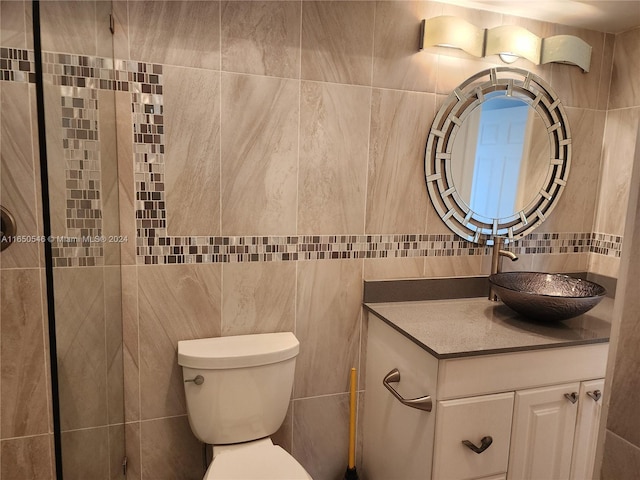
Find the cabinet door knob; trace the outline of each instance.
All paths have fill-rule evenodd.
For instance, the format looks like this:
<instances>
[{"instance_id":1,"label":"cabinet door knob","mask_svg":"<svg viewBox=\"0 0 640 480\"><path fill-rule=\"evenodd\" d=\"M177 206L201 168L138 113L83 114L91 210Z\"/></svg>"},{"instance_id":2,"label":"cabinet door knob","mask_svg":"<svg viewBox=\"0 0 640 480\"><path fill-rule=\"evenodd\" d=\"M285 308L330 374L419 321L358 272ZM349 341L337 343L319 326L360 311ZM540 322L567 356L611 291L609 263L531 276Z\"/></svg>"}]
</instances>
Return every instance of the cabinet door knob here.
<instances>
[{"instance_id":1,"label":"cabinet door knob","mask_svg":"<svg viewBox=\"0 0 640 480\"><path fill-rule=\"evenodd\" d=\"M602 395L602 393L600 390L597 390L593 391L589 391L588 390L587 395L591 398L596 402L598 402Z\"/></svg>"},{"instance_id":2,"label":"cabinet door knob","mask_svg":"<svg viewBox=\"0 0 640 480\"><path fill-rule=\"evenodd\" d=\"M578 400L578 394L577 392L573 392L571 393L565 393L564 396L566 398L573 404L575 404Z\"/></svg>"},{"instance_id":3,"label":"cabinet door knob","mask_svg":"<svg viewBox=\"0 0 640 480\"><path fill-rule=\"evenodd\" d=\"M383 378L383 384L392 394L396 398L403 404L407 406L429 412L432 410L432 400L430 396L424 396L412 399L406 399L399 394L390 384L399 382L401 377L398 369L394 368Z\"/></svg>"},{"instance_id":4,"label":"cabinet door knob","mask_svg":"<svg viewBox=\"0 0 640 480\"><path fill-rule=\"evenodd\" d=\"M478 454L483 452L492 444L493 440L491 436L486 436L481 439L481 443L480 447L476 446L475 444L468 440L463 440L462 443L474 452Z\"/></svg>"}]
</instances>

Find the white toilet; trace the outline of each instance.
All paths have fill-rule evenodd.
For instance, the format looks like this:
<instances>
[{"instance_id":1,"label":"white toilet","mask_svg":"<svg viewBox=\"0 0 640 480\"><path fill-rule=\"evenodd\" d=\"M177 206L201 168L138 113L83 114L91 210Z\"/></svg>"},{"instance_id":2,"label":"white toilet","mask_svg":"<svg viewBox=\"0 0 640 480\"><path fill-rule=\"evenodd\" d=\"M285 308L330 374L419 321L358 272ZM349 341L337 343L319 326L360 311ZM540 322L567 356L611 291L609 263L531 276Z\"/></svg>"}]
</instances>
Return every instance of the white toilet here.
<instances>
[{"instance_id":1,"label":"white toilet","mask_svg":"<svg viewBox=\"0 0 640 480\"><path fill-rule=\"evenodd\" d=\"M203 480L312 480L310 476L300 464L282 448L273 444L269 436L278 430L285 418L292 390L296 357L299 351L299 342L291 332L234 336L183 341L178 341L178 363L182 366L188 415L191 428L196 437L203 442L213 445L213 459Z\"/></svg>"}]
</instances>

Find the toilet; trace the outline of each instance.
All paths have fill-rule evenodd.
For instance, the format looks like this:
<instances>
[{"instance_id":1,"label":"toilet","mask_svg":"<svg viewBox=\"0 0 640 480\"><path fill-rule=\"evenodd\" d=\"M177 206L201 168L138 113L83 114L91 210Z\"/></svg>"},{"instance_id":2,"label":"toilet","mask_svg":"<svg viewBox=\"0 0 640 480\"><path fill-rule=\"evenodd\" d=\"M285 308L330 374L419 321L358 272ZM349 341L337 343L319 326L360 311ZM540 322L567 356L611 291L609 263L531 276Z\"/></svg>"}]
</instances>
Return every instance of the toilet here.
<instances>
[{"instance_id":1,"label":"toilet","mask_svg":"<svg viewBox=\"0 0 640 480\"><path fill-rule=\"evenodd\" d=\"M291 332L245 335L178 341L178 363L182 367L189 423L194 434L200 441L213 445L213 460L209 466L203 480L311 480L311 476L293 457L280 447L273 444L269 437L279 429L286 415L292 390L296 357L299 351L299 342Z\"/></svg>"}]
</instances>

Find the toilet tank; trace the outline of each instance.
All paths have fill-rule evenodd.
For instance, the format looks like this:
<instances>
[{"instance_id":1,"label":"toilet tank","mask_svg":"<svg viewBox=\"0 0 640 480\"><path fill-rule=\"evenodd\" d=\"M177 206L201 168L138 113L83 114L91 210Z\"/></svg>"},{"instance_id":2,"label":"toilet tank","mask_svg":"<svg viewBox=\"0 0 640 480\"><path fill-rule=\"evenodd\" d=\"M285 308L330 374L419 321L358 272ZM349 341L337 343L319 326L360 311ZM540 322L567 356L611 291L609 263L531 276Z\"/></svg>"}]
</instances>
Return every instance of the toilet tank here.
<instances>
[{"instance_id":1,"label":"toilet tank","mask_svg":"<svg viewBox=\"0 0 640 480\"><path fill-rule=\"evenodd\" d=\"M299 342L291 332L234 336L178 341L178 363L182 366L188 416L192 431L200 441L211 444L226 444L244 442L268 436L276 432L284 420L291 396L295 367L295 359L299 350ZM201 384L189 380L195 379L199 375L204 380Z\"/></svg>"}]
</instances>

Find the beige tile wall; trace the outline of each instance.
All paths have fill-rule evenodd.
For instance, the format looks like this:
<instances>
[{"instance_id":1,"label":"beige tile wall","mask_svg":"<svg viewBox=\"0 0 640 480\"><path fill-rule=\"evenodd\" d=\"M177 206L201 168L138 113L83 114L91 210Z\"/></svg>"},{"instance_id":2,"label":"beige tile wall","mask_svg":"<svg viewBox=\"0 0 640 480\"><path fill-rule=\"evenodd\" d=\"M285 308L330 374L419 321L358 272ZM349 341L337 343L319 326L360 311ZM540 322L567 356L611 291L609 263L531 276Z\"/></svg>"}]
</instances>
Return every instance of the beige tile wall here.
<instances>
[{"instance_id":1,"label":"beige tile wall","mask_svg":"<svg viewBox=\"0 0 640 480\"><path fill-rule=\"evenodd\" d=\"M637 347L640 340L640 321L637 280L640 270L640 202L638 198L640 179L640 140L637 135L640 124L640 90L637 79L640 74L640 62L636 53L640 43L640 27L616 36L611 91L604 142L604 162L597 224L609 222L625 236L625 241L620 272L620 278L623 284L616 307L616 324L613 329L612 344L615 353L614 366L609 368L610 375L605 388L609 389L609 404L601 479L606 480L623 480L636 478L640 469L640 417L635 409L640 401L640 375L638 369L640 354ZM620 206L629 203L628 212L620 212ZM625 184L619 177L625 177L631 183ZM597 265L604 269L608 266Z\"/></svg>"},{"instance_id":2,"label":"beige tile wall","mask_svg":"<svg viewBox=\"0 0 640 480\"><path fill-rule=\"evenodd\" d=\"M637 127L640 122L640 92L635 79L640 71L640 62L634 52L640 43L640 32L637 28L616 36L614 48L610 49L612 68L610 92L602 150L602 158L597 207L593 230L597 232L605 232L622 236L624 232L626 213L637 133ZM589 271L615 277L619 268L619 260L597 255L591 255L589 261Z\"/></svg>"},{"instance_id":3,"label":"beige tile wall","mask_svg":"<svg viewBox=\"0 0 640 480\"><path fill-rule=\"evenodd\" d=\"M585 76L574 67L557 65L534 68L523 60L517 65L532 69L552 84L568 107L575 147L573 174L581 180L561 201L545 232L591 231L596 204L601 146L606 114L598 95L608 89L611 65L603 61L607 35L427 2L116 2L116 57L164 64L166 106L164 121L169 134L166 141L168 231L173 235L309 235L380 233L449 233L427 200L422 161L426 136L442 96L471 74L496 64L496 59L477 60L462 54L443 56L438 51L416 52L419 19L446 13L460 15L485 27L518 22L539 34L570 33L582 35L594 45L593 71ZM209 265L164 265L138 266L130 244L123 254L125 341L125 399L132 478L170 478L180 465L183 478L199 478L199 452L189 431L175 351L177 340L195 337L292 330L302 342L288 419L275 437L318 479L339 478L345 471L348 367L363 367L365 328L360 308L363 279L486 274L489 266L480 256L311 261ZM586 270L587 255L524 256L516 267L572 271ZM133 224L131 152L122 147L120 159L122 226L129 232ZM130 108L123 93L117 120L124 135L131 131ZM170 182L184 182L192 191L182 193ZM169 92L187 86L204 91ZM157 443L160 430L167 438Z\"/></svg>"},{"instance_id":4,"label":"beige tile wall","mask_svg":"<svg viewBox=\"0 0 640 480\"><path fill-rule=\"evenodd\" d=\"M220 184L220 147L219 128L211 128L211 122L202 121L208 117L219 118L220 109L219 100L219 74L205 70L191 70L175 67L167 67L164 71L164 84L165 88L164 103L165 112L175 120L166 127L166 181L167 215L173 219L170 234L175 235L216 235L219 231L220 219L219 204L219 191L208 186ZM183 211L193 212L184 216Z\"/></svg>"},{"instance_id":5,"label":"beige tile wall","mask_svg":"<svg viewBox=\"0 0 640 480\"><path fill-rule=\"evenodd\" d=\"M416 158L415 153L422 150L429 131L430 123L435 115L435 98L433 94L385 89L373 89L371 99L370 152L368 164L367 195L365 230L368 233L398 233L426 231L427 209L429 202L426 188L414 179L424 177L424 167Z\"/></svg>"},{"instance_id":6,"label":"beige tile wall","mask_svg":"<svg viewBox=\"0 0 640 480\"><path fill-rule=\"evenodd\" d=\"M302 7L299 1L282 1L277 3L256 1L251 3L245 2L225 2L221 7L221 66L224 71L289 78L299 78L300 58L300 18Z\"/></svg>"},{"instance_id":7,"label":"beige tile wall","mask_svg":"<svg viewBox=\"0 0 640 480\"><path fill-rule=\"evenodd\" d=\"M221 183L206 186L218 195L216 200L222 204L221 232L225 235L253 235L291 234L296 232L296 183L298 146L297 141L297 130L299 114L298 100L299 90L297 81L272 77L225 73L221 76L222 94L220 116L204 124L211 129L211 121L221 123ZM247 196L246 191L251 191L253 195Z\"/></svg>"},{"instance_id":8,"label":"beige tile wall","mask_svg":"<svg viewBox=\"0 0 640 480\"><path fill-rule=\"evenodd\" d=\"M40 221L41 205L36 203L36 185L34 180L40 171L33 158L34 154L32 146L32 115L34 111L35 90L32 84L4 82L0 91L0 99L5 120L2 125L2 153L4 161L1 167L0 175L3 206L12 213L22 235L35 235L40 229ZM1 260L3 268L33 268L43 265L38 243L16 243L12 247L4 252Z\"/></svg>"},{"instance_id":9,"label":"beige tile wall","mask_svg":"<svg viewBox=\"0 0 640 480\"><path fill-rule=\"evenodd\" d=\"M186 338L200 338L221 336L221 265L217 264L196 265L169 265L138 267L138 309L140 372L140 411L142 420L180 415L186 413L181 370L177 364L177 341Z\"/></svg>"},{"instance_id":10,"label":"beige tile wall","mask_svg":"<svg viewBox=\"0 0 640 480\"><path fill-rule=\"evenodd\" d=\"M50 403L48 336L44 288L43 250L41 243L15 243L0 255L0 479L53 479L52 421ZM0 89L0 203L15 216L20 235L42 235L39 181L39 160L37 146L35 88L32 84L1 81ZM31 22L31 1L0 1L0 44L4 47L25 49L33 48Z\"/></svg>"}]
</instances>

